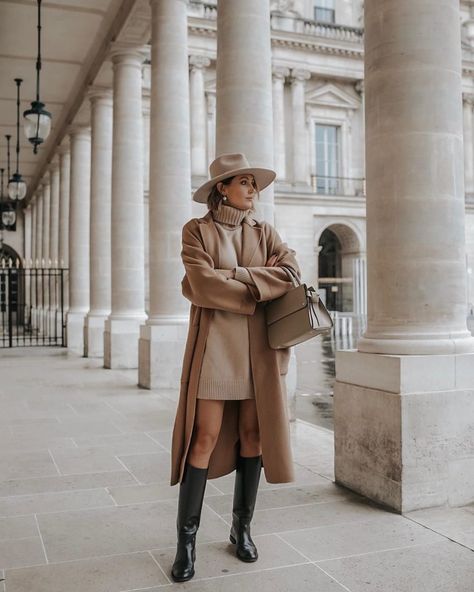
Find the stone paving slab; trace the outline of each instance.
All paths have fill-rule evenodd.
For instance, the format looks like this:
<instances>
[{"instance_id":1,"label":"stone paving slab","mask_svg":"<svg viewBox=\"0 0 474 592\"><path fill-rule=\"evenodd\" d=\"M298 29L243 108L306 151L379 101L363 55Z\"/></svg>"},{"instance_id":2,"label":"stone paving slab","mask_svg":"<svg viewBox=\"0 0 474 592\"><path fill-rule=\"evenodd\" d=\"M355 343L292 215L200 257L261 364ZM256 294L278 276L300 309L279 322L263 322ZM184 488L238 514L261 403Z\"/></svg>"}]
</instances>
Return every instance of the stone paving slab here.
<instances>
[{"instance_id":1,"label":"stone paving slab","mask_svg":"<svg viewBox=\"0 0 474 592\"><path fill-rule=\"evenodd\" d=\"M361 521L304 529L281 533L280 537L312 561L318 561L350 556L396 548L412 546L430 543L441 542L445 540L441 535L412 522L397 514L382 514L371 520Z\"/></svg>"},{"instance_id":2,"label":"stone paving slab","mask_svg":"<svg viewBox=\"0 0 474 592\"><path fill-rule=\"evenodd\" d=\"M474 550L474 504L460 508L450 508L444 507L419 510L407 513L406 517L437 532L444 536L454 540Z\"/></svg>"},{"instance_id":3,"label":"stone paving slab","mask_svg":"<svg viewBox=\"0 0 474 592\"><path fill-rule=\"evenodd\" d=\"M115 505L113 499L105 489L94 489L90 490L86 490L63 492L46 493L31 495L8 497L0 498L0 517L56 512Z\"/></svg>"},{"instance_id":4,"label":"stone paving slab","mask_svg":"<svg viewBox=\"0 0 474 592\"><path fill-rule=\"evenodd\" d=\"M176 544L176 522L177 504L174 500L117 507L39 515L38 521L49 562L57 562L98 556L136 552L172 546ZM227 537L228 525L210 509L204 507L201 521L200 538L201 542L221 540Z\"/></svg>"},{"instance_id":5,"label":"stone paving slab","mask_svg":"<svg viewBox=\"0 0 474 592\"><path fill-rule=\"evenodd\" d=\"M136 484L136 481L130 473L121 467L122 470L66 476L60 475L49 477L26 479L19 479L0 482L0 497L53 492L69 491L98 488L103 487L124 486Z\"/></svg>"},{"instance_id":6,"label":"stone paving slab","mask_svg":"<svg viewBox=\"0 0 474 592\"><path fill-rule=\"evenodd\" d=\"M29 516L0 518L0 541L5 541L17 539L33 537L38 535L38 531L36 522L34 516Z\"/></svg>"},{"instance_id":7,"label":"stone paving slab","mask_svg":"<svg viewBox=\"0 0 474 592\"><path fill-rule=\"evenodd\" d=\"M38 533L35 537L31 538L16 539L11 541L0 541L0 567L6 569L25 566L37 565L46 563L46 559L40 537L39 538Z\"/></svg>"},{"instance_id":8,"label":"stone paving slab","mask_svg":"<svg viewBox=\"0 0 474 592\"><path fill-rule=\"evenodd\" d=\"M21 569L7 571L6 584L8 592L119 592L130 589L147 588L160 584L169 584L168 580L160 568L149 553L137 553L129 555L120 555L112 557L97 558L81 561Z\"/></svg>"},{"instance_id":9,"label":"stone paving slab","mask_svg":"<svg viewBox=\"0 0 474 592\"><path fill-rule=\"evenodd\" d=\"M180 590L236 592L251 590L278 592L473 592L472 522L474 506L421 510L402 516L377 506L359 495L333 483L333 433L298 420L290 426L297 481L287 484L270 484L262 477L252 531L259 546L260 560L252 565L239 562L228 539L234 475L208 481L199 535L195 578L187 584L172 584L169 577L176 544L175 522L178 487L169 487L169 452L177 391L146 391L136 386L136 371L104 371L99 360L89 360L49 350L28 355L27 351L0 359L0 417L4 421L0 435L0 512L26 514L0 519L0 592L112 592Z\"/></svg>"},{"instance_id":10,"label":"stone paving slab","mask_svg":"<svg viewBox=\"0 0 474 592\"><path fill-rule=\"evenodd\" d=\"M472 551L446 540L442 542L395 550L391 550L326 561L318 563L327 573L343 583L352 592L412 592L416 591L443 592L472 592L474 579L474 559Z\"/></svg>"},{"instance_id":11,"label":"stone paving slab","mask_svg":"<svg viewBox=\"0 0 474 592\"><path fill-rule=\"evenodd\" d=\"M197 555L195 579L207 578L233 574L252 572L292 565L307 563L306 559L281 539L273 535L264 535L253 538L259 550L259 558L257 562L251 563L244 563L235 557L235 547L228 540L205 544L198 544L196 551ZM166 574L170 575L176 549L175 545L171 548L153 551L153 555Z\"/></svg>"}]
</instances>

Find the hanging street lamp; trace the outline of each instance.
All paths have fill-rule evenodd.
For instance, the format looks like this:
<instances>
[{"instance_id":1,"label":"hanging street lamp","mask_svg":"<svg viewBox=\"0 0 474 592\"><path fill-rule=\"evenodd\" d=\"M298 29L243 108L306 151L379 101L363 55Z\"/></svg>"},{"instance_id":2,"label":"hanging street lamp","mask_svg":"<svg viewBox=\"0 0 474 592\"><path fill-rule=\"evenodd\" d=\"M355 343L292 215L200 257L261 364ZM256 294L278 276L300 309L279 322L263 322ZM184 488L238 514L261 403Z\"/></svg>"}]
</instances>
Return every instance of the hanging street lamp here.
<instances>
[{"instance_id":1,"label":"hanging street lamp","mask_svg":"<svg viewBox=\"0 0 474 592\"><path fill-rule=\"evenodd\" d=\"M38 12L38 23L37 27L38 33L38 51L36 65L37 78L36 79L36 100L31 103L31 109L24 111L23 115L24 119L24 131L27 139L33 146L33 151L36 155L38 146L45 141L49 134L51 129L51 114L43 108L46 106L40 101L40 81L41 59L41 0L37 0Z\"/></svg>"},{"instance_id":2,"label":"hanging street lamp","mask_svg":"<svg viewBox=\"0 0 474 592\"><path fill-rule=\"evenodd\" d=\"M23 80L16 77L15 81L17 86L17 131L16 154L16 171L8 182L8 191L9 197L13 200L21 200L26 196L27 188L26 183L22 178L19 172L19 155L20 151L19 140L20 93L20 86Z\"/></svg>"},{"instance_id":3,"label":"hanging street lamp","mask_svg":"<svg viewBox=\"0 0 474 592\"><path fill-rule=\"evenodd\" d=\"M0 169L1 181L0 205L1 217L1 222L0 229L8 228L14 225L16 221L16 214L15 210L11 208L12 207L4 203L4 168Z\"/></svg>"}]
</instances>

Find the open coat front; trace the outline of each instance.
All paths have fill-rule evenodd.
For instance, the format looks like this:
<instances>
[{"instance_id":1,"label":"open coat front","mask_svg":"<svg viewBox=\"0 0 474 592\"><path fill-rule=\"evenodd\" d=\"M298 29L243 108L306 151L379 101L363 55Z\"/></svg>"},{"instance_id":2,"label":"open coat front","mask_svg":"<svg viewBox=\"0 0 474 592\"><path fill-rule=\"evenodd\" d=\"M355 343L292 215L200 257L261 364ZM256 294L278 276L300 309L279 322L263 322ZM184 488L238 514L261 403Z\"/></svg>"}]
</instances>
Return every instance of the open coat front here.
<instances>
[{"instance_id":1,"label":"open coat front","mask_svg":"<svg viewBox=\"0 0 474 592\"><path fill-rule=\"evenodd\" d=\"M184 226L182 257L186 272L182 285L184 296L191 301L190 322L182 369L180 395L173 432L171 485L181 481L194 427L197 390L206 343L215 308L248 316L250 356L261 442L263 464L267 481L271 483L288 482L294 480L289 434L285 378L288 368L289 350L274 350L269 347L265 323L264 302L280 296L293 287L285 271L278 266L291 267L299 276L299 270L293 251L282 241L273 227L265 222L259 223L248 217L243 222L242 266L248 270L255 285L248 285L230 278L219 267L219 238L211 212L200 219L193 219ZM210 459L208 478L216 478L235 470L239 447L238 416L239 401L226 401L220 435ZM265 267L266 262L273 253L278 256L277 267Z\"/></svg>"}]
</instances>

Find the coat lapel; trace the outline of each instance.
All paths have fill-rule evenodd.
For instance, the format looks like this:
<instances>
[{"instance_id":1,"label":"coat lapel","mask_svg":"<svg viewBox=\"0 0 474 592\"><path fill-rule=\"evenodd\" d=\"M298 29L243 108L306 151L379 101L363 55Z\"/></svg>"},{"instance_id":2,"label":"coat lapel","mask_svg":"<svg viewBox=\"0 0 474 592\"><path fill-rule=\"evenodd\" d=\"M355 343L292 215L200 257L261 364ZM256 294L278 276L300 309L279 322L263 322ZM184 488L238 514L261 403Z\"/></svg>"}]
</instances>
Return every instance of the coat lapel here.
<instances>
[{"instance_id":1,"label":"coat lapel","mask_svg":"<svg viewBox=\"0 0 474 592\"><path fill-rule=\"evenodd\" d=\"M219 246L219 236L210 210L202 219L203 223L201 225L201 234L206 252L210 255L214 262L214 265L216 269L220 267Z\"/></svg>"},{"instance_id":2,"label":"coat lapel","mask_svg":"<svg viewBox=\"0 0 474 592\"><path fill-rule=\"evenodd\" d=\"M242 249L242 260L241 264L243 267L247 267L251 266L256 254L262 240L262 229L258 227L253 219L248 218L243 222L242 237L243 242ZM262 263L257 262L257 265Z\"/></svg>"}]
</instances>

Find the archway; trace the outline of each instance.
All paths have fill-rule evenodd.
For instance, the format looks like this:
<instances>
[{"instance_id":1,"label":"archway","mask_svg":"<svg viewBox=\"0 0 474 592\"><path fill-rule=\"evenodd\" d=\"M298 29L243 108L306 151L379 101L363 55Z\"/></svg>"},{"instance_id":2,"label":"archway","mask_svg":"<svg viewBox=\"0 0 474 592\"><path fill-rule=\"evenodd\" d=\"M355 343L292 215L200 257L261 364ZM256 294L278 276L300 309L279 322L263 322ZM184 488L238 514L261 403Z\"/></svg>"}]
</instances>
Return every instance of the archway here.
<instances>
[{"instance_id":1,"label":"archway","mask_svg":"<svg viewBox=\"0 0 474 592\"><path fill-rule=\"evenodd\" d=\"M318 284L319 290L325 298L328 309L333 311L348 312L354 312L355 308L354 298L356 289L360 279L357 275L357 264L361 256L360 242L354 230L346 224L337 223L326 227L320 235L318 245L319 256L318 265Z\"/></svg>"}]
</instances>

